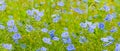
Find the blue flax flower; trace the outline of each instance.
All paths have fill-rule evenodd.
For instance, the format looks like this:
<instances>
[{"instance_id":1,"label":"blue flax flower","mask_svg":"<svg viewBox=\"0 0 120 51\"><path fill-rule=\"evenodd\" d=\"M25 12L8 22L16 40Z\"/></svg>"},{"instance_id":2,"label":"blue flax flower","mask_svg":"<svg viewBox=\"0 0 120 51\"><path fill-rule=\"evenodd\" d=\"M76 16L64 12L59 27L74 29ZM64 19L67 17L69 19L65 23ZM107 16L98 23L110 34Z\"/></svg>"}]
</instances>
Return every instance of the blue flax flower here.
<instances>
[{"instance_id":1,"label":"blue flax flower","mask_svg":"<svg viewBox=\"0 0 120 51\"><path fill-rule=\"evenodd\" d=\"M83 43L88 42L87 38L83 36L80 36L79 41L79 42L83 44Z\"/></svg>"},{"instance_id":2,"label":"blue flax flower","mask_svg":"<svg viewBox=\"0 0 120 51\"><path fill-rule=\"evenodd\" d=\"M116 32L118 30L116 29L118 28L114 27L109 31L112 32Z\"/></svg>"},{"instance_id":3,"label":"blue flax flower","mask_svg":"<svg viewBox=\"0 0 120 51\"><path fill-rule=\"evenodd\" d=\"M6 8L6 3L4 1L0 1L0 11L4 11Z\"/></svg>"},{"instance_id":4,"label":"blue flax flower","mask_svg":"<svg viewBox=\"0 0 120 51\"><path fill-rule=\"evenodd\" d=\"M73 44L69 44L66 49L68 50L66 51L71 51L76 49Z\"/></svg>"},{"instance_id":5,"label":"blue flax flower","mask_svg":"<svg viewBox=\"0 0 120 51\"><path fill-rule=\"evenodd\" d=\"M120 22L118 22L118 26L120 26Z\"/></svg>"},{"instance_id":6,"label":"blue flax flower","mask_svg":"<svg viewBox=\"0 0 120 51\"><path fill-rule=\"evenodd\" d=\"M47 51L47 48L43 47L40 48L35 51Z\"/></svg>"},{"instance_id":7,"label":"blue flax flower","mask_svg":"<svg viewBox=\"0 0 120 51\"><path fill-rule=\"evenodd\" d=\"M64 6L64 3L61 1L56 4L59 6Z\"/></svg>"},{"instance_id":8,"label":"blue flax flower","mask_svg":"<svg viewBox=\"0 0 120 51\"><path fill-rule=\"evenodd\" d=\"M83 14L83 11L78 8L74 8L74 11L80 14Z\"/></svg>"},{"instance_id":9,"label":"blue flax flower","mask_svg":"<svg viewBox=\"0 0 120 51\"><path fill-rule=\"evenodd\" d=\"M91 34L92 33L94 32L94 29L89 27L88 30Z\"/></svg>"},{"instance_id":10,"label":"blue flax flower","mask_svg":"<svg viewBox=\"0 0 120 51\"><path fill-rule=\"evenodd\" d=\"M34 15L34 18L36 21L40 21L41 19L41 17L37 15Z\"/></svg>"},{"instance_id":11,"label":"blue flax flower","mask_svg":"<svg viewBox=\"0 0 120 51\"><path fill-rule=\"evenodd\" d=\"M98 26L99 29L104 29L105 26L104 23L99 23Z\"/></svg>"},{"instance_id":12,"label":"blue flax flower","mask_svg":"<svg viewBox=\"0 0 120 51\"><path fill-rule=\"evenodd\" d=\"M51 44L53 43L49 41L51 41L50 38L43 37L45 38L42 39L44 43Z\"/></svg>"},{"instance_id":13,"label":"blue flax flower","mask_svg":"<svg viewBox=\"0 0 120 51\"><path fill-rule=\"evenodd\" d=\"M64 32L61 34L62 38L66 38L69 37L69 33L68 32Z\"/></svg>"},{"instance_id":14,"label":"blue flax flower","mask_svg":"<svg viewBox=\"0 0 120 51\"><path fill-rule=\"evenodd\" d=\"M15 40L17 40L21 38L21 35L18 33L15 34L11 37Z\"/></svg>"},{"instance_id":15,"label":"blue flax flower","mask_svg":"<svg viewBox=\"0 0 120 51\"><path fill-rule=\"evenodd\" d=\"M41 31L45 33L49 32L48 31L48 29L46 28L42 28Z\"/></svg>"},{"instance_id":16,"label":"blue flax flower","mask_svg":"<svg viewBox=\"0 0 120 51\"><path fill-rule=\"evenodd\" d=\"M43 47L39 48L42 50L40 51L47 51L47 48Z\"/></svg>"},{"instance_id":17,"label":"blue flax flower","mask_svg":"<svg viewBox=\"0 0 120 51\"><path fill-rule=\"evenodd\" d=\"M55 35L54 34L55 30L50 30L49 34L52 39Z\"/></svg>"},{"instance_id":18,"label":"blue flax flower","mask_svg":"<svg viewBox=\"0 0 120 51\"><path fill-rule=\"evenodd\" d=\"M113 19L113 15L109 14L107 14L104 20L107 21L111 21Z\"/></svg>"},{"instance_id":19,"label":"blue flax flower","mask_svg":"<svg viewBox=\"0 0 120 51\"><path fill-rule=\"evenodd\" d=\"M34 11L32 10L27 10L26 12L29 16L33 16L34 15Z\"/></svg>"},{"instance_id":20,"label":"blue flax flower","mask_svg":"<svg viewBox=\"0 0 120 51\"><path fill-rule=\"evenodd\" d=\"M5 26L4 26L0 24L0 29L5 29Z\"/></svg>"},{"instance_id":21,"label":"blue flax flower","mask_svg":"<svg viewBox=\"0 0 120 51\"><path fill-rule=\"evenodd\" d=\"M104 5L104 7L103 7L106 12L108 12L110 10L109 6Z\"/></svg>"},{"instance_id":22,"label":"blue flax flower","mask_svg":"<svg viewBox=\"0 0 120 51\"><path fill-rule=\"evenodd\" d=\"M39 11L35 13L40 17L41 17L45 14L44 13L42 10L41 12Z\"/></svg>"},{"instance_id":23,"label":"blue flax flower","mask_svg":"<svg viewBox=\"0 0 120 51\"><path fill-rule=\"evenodd\" d=\"M71 44L72 43L70 38L69 37L67 38L62 38L63 43L67 44Z\"/></svg>"},{"instance_id":24,"label":"blue flax flower","mask_svg":"<svg viewBox=\"0 0 120 51\"><path fill-rule=\"evenodd\" d=\"M31 25L26 25L26 29L24 29L28 32L32 32L30 31L34 30L33 26Z\"/></svg>"},{"instance_id":25,"label":"blue flax flower","mask_svg":"<svg viewBox=\"0 0 120 51\"><path fill-rule=\"evenodd\" d=\"M109 39L107 38L102 38L100 39L104 42L109 42Z\"/></svg>"},{"instance_id":26,"label":"blue flax flower","mask_svg":"<svg viewBox=\"0 0 120 51\"><path fill-rule=\"evenodd\" d=\"M113 42L114 40L115 39L111 36L108 36L104 38L101 38L101 41L109 43L107 42Z\"/></svg>"},{"instance_id":27,"label":"blue flax flower","mask_svg":"<svg viewBox=\"0 0 120 51\"><path fill-rule=\"evenodd\" d=\"M7 23L8 26L14 26L14 20L9 20Z\"/></svg>"},{"instance_id":28,"label":"blue flax flower","mask_svg":"<svg viewBox=\"0 0 120 51\"><path fill-rule=\"evenodd\" d=\"M16 26L11 26L13 27L8 27L8 31L11 32L18 32L18 30Z\"/></svg>"},{"instance_id":29,"label":"blue flax flower","mask_svg":"<svg viewBox=\"0 0 120 51\"><path fill-rule=\"evenodd\" d=\"M57 17L53 18L53 22L58 22L60 20L60 16L55 16Z\"/></svg>"},{"instance_id":30,"label":"blue flax flower","mask_svg":"<svg viewBox=\"0 0 120 51\"><path fill-rule=\"evenodd\" d=\"M120 51L120 44L116 44L115 51Z\"/></svg>"},{"instance_id":31,"label":"blue flax flower","mask_svg":"<svg viewBox=\"0 0 120 51\"><path fill-rule=\"evenodd\" d=\"M80 25L82 28L86 28L87 26L87 24L82 22L81 21Z\"/></svg>"},{"instance_id":32,"label":"blue flax flower","mask_svg":"<svg viewBox=\"0 0 120 51\"><path fill-rule=\"evenodd\" d=\"M94 24L89 25L89 28L95 29L97 24L94 23Z\"/></svg>"},{"instance_id":33,"label":"blue flax flower","mask_svg":"<svg viewBox=\"0 0 120 51\"><path fill-rule=\"evenodd\" d=\"M56 37L51 38L56 41L59 41L59 39L60 38Z\"/></svg>"},{"instance_id":34,"label":"blue flax flower","mask_svg":"<svg viewBox=\"0 0 120 51\"><path fill-rule=\"evenodd\" d=\"M104 46L108 46L112 44L114 42L109 42L105 44L104 45Z\"/></svg>"},{"instance_id":35,"label":"blue flax flower","mask_svg":"<svg viewBox=\"0 0 120 51\"><path fill-rule=\"evenodd\" d=\"M2 44L2 48L3 47L6 49L11 50L12 48L12 44Z\"/></svg>"}]
</instances>

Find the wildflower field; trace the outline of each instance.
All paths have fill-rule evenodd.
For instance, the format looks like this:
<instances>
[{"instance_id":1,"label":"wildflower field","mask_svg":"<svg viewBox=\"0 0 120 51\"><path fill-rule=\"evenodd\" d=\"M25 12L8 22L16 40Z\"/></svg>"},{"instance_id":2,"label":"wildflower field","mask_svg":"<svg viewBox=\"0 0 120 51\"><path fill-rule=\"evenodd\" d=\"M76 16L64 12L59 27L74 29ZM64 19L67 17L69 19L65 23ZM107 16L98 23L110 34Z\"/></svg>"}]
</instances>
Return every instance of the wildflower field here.
<instances>
[{"instance_id":1,"label":"wildflower field","mask_svg":"<svg viewBox=\"0 0 120 51\"><path fill-rule=\"evenodd\" d=\"M0 51L120 51L120 0L0 0Z\"/></svg>"}]
</instances>

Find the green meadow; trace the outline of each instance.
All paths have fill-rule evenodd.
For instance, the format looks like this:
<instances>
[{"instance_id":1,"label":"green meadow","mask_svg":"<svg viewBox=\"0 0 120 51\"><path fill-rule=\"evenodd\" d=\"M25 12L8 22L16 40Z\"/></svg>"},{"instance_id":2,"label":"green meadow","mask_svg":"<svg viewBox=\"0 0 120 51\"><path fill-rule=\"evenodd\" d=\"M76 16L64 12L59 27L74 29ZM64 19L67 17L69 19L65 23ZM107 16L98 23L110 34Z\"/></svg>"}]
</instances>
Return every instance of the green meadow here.
<instances>
[{"instance_id":1,"label":"green meadow","mask_svg":"<svg viewBox=\"0 0 120 51\"><path fill-rule=\"evenodd\" d=\"M120 46L120 45L118 46L115 44L120 44L120 5L120 0L3 0L5 1L0 0L0 51L42 51L120 51ZM70 38L70 42L66 43L65 43L63 39L67 39L65 38ZM64 34L64 32L68 32L69 36L69 37L65 34L66 35L63 35L68 37L62 37L62 34ZM49 42L47 43L42 39L45 37L50 38L50 43L48 39L45 41ZM67 48L69 44L73 44L75 46L73 47ZM13 38L15 34L20 34L20 37L15 36L16 39ZM42 47L44 47L47 49L45 50L37 50ZM101 27L99 23L104 23L104 28ZM51 39L54 37L58 37L59 40L57 40ZM54 30L54 32L51 36L50 31L53 30ZM85 27L86 28L82 27L82 26L81 22L83 22ZM113 39L112 40L105 37L109 36ZM31 24L32 28L28 27L26 26ZM62 2L62 5L59 5L59 2ZM14 22L10 22L10 20L14 20ZM95 28L91 28L92 26L93 24ZM84 39L81 38L82 36L86 38ZM29 9L31 12L27 12ZM46 30L43 30L43 28L46 28ZM54 17L55 19L56 22L54 22ZM5 46L3 45L8 44L10 44ZM33 13L30 13L32 12L33 10ZM43 14L43 15L41 14L42 12ZM11 46L8 46L10 45L11 43ZM77 8L79 9L74 9ZM51 43L53 44L48 44ZM118 49L119 49L119 50L115 50ZM103 41L102 39L103 37ZM106 43L106 47L105 45Z\"/></svg>"}]
</instances>

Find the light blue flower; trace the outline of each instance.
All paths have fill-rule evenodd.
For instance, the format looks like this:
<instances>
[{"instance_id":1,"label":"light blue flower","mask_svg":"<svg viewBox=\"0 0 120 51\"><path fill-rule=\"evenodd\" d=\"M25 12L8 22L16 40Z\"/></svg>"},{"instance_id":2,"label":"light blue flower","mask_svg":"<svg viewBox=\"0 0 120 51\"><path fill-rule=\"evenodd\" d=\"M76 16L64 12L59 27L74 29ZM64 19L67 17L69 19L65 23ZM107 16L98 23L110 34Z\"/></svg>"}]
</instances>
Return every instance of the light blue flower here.
<instances>
[{"instance_id":1,"label":"light blue flower","mask_svg":"<svg viewBox=\"0 0 120 51\"><path fill-rule=\"evenodd\" d=\"M90 27L88 28L95 29L97 24L95 23L88 26Z\"/></svg>"},{"instance_id":2,"label":"light blue flower","mask_svg":"<svg viewBox=\"0 0 120 51\"><path fill-rule=\"evenodd\" d=\"M103 6L105 7L103 7L106 12L110 11L110 7L105 5Z\"/></svg>"},{"instance_id":3,"label":"light blue flower","mask_svg":"<svg viewBox=\"0 0 120 51\"><path fill-rule=\"evenodd\" d=\"M101 41L109 43L107 42L113 42L114 40L115 39L111 36L108 36L104 38L101 38Z\"/></svg>"},{"instance_id":4,"label":"light blue flower","mask_svg":"<svg viewBox=\"0 0 120 51\"><path fill-rule=\"evenodd\" d=\"M66 38L62 38L63 43L67 44L71 44L72 43L70 37Z\"/></svg>"},{"instance_id":5,"label":"light blue flower","mask_svg":"<svg viewBox=\"0 0 120 51\"><path fill-rule=\"evenodd\" d=\"M44 16L44 12L43 11L39 11L39 10L33 8L32 10L27 10L26 12L29 16L34 17L34 18L36 21L40 21L42 16Z\"/></svg>"},{"instance_id":6,"label":"light blue flower","mask_svg":"<svg viewBox=\"0 0 120 51\"><path fill-rule=\"evenodd\" d=\"M78 8L74 8L74 11L80 14L83 14L83 11Z\"/></svg>"},{"instance_id":7,"label":"light blue flower","mask_svg":"<svg viewBox=\"0 0 120 51\"><path fill-rule=\"evenodd\" d=\"M4 26L0 24L0 29L5 29L5 26Z\"/></svg>"},{"instance_id":8,"label":"light blue flower","mask_svg":"<svg viewBox=\"0 0 120 51\"><path fill-rule=\"evenodd\" d=\"M55 30L51 30L50 29L49 34L54 34L55 32Z\"/></svg>"},{"instance_id":9,"label":"light blue flower","mask_svg":"<svg viewBox=\"0 0 120 51\"><path fill-rule=\"evenodd\" d=\"M18 32L18 30L16 26L11 26L13 27L8 27L8 31L11 32Z\"/></svg>"},{"instance_id":10,"label":"light blue flower","mask_svg":"<svg viewBox=\"0 0 120 51\"><path fill-rule=\"evenodd\" d=\"M2 44L2 47L6 48L4 49L12 50L12 44Z\"/></svg>"},{"instance_id":11,"label":"light blue flower","mask_svg":"<svg viewBox=\"0 0 120 51\"><path fill-rule=\"evenodd\" d=\"M30 32L34 30L33 26L31 25L26 25L26 29L24 29L28 32Z\"/></svg>"},{"instance_id":12,"label":"light blue flower","mask_svg":"<svg viewBox=\"0 0 120 51\"><path fill-rule=\"evenodd\" d=\"M53 17L53 22L58 22L60 19L59 15L58 17L57 15L54 19Z\"/></svg>"},{"instance_id":13,"label":"light blue flower","mask_svg":"<svg viewBox=\"0 0 120 51\"><path fill-rule=\"evenodd\" d=\"M118 22L118 26L120 26L120 22Z\"/></svg>"},{"instance_id":14,"label":"light blue flower","mask_svg":"<svg viewBox=\"0 0 120 51\"><path fill-rule=\"evenodd\" d=\"M83 36L80 36L79 41L79 42L83 44L83 43L88 42L87 38Z\"/></svg>"},{"instance_id":15,"label":"light blue flower","mask_svg":"<svg viewBox=\"0 0 120 51\"><path fill-rule=\"evenodd\" d=\"M15 34L11 37L15 40L17 40L21 38L21 35L18 33Z\"/></svg>"},{"instance_id":16,"label":"light blue flower","mask_svg":"<svg viewBox=\"0 0 120 51\"><path fill-rule=\"evenodd\" d=\"M99 23L98 26L99 29L104 29L105 26L104 23Z\"/></svg>"},{"instance_id":17,"label":"light blue flower","mask_svg":"<svg viewBox=\"0 0 120 51\"><path fill-rule=\"evenodd\" d=\"M29 16L33 16L34 15L34 11L32 10L27 10L26 12Z\"/></svg>"},{"instance_id":18,"label":"light blue flower","mask_svg":"<svg viewBox=\"0 0 120 51\"><path fill-rule=\"evenodd\" d=\"M109 31L112 32L116 32L118 30L116 29L118 28L114 27Z\"/></svg>"},{"instance_id":19,"label":"light blue flower","mask_svg":"<svg viewBox=\"0 0 120 51\"><path fill-rule=\"evenodd\" d=\"M48 31L48 29L46 28L42 28L41 31L45 33L49 32Z\"/></svg>"},{"instance_id":20,"label":"light blue flower","mask_svg":"<svg viewBox=\"0 0 120 51\"><path fill-rule=\"evenodd\" d=\"M80 25L82 28L86 28L87 26L87 24L82 22L81 21Z\"/></svg>"},{"instance_id":21,"label":"light blue flower","mask_svg":"<svg viewBox=\"0 0 120 51\"><path fill-rule=\"evenodd\" d=\"M61 1L56 4L59 6L64 6L64 3Z\"/></svg>"},{"instance_id":22,"label":"light blue flower","mask_svg":"<svg viewBox=\"0 0 120 51\"><path fill-rule=\"evenodd\" d=\"M49 34L52 39L55 35L54 34L55 30L51 30L50 29Z\"/></svg>"},{"instance_id":23,"label":"light blue flower","mask_svg":"<svg viewBox=\"0 0 120 51\"><path fill-rule=\"evenodd\" d=\"M7 23L8 26L14 26L15 25L14 20L9 20Z\"/></svg>"},{"instance_id":24,"label":"light blue flower","mask_svg":"<svg viewBox=\"0 0 120 51\"><path fill-rule=\"evenodd\" d=\"M41 17L45 14L44 13L43 11L39 12L41 11L37 12L36 12L39 17Z\"/></svg>"},{"instance_id":25,"label":"light blue flower","mask_svg":"<svg viewBox=\"0 0 120 51\"><path fill-rule=\"evenodd\" d=\"M68 32L64 32L61 34L62 38L66 38L69 37L69 33Z\"/></svg>"},{"instance_id":26,"label":"light blue flower","mask_svg":"<svg viewBox=\"0 0 120 51\"><path fill-rule=\"evenodd\" d=\"M0 11L4 11L6 8L6 3L4 1L0 1Z\"/></svg>"},{"instance_id":27,"label":"light blue flower","mask_svg":"<svg viewBox=\"0 0 120 51\"><path fill-rule=\"evenodd\" d=\"M51 38L56 41L59 41L59 39L60 38L56 37Z\"/></svg>"},{"instance_id":28,"label":"light blue flower","mask_svg":"<svg viewBox=\"0 0 120 51\"><path fill-rule=\"evenodd\" d=\"M120 44L116 44L115 51L120 51Z\"/></svg>"},{"instance_id":29,"label":"light blue flower","mask_svg":"<svg viewBox=\"0 0 120 51\"><path fill-rule=\"evenodd\" d=\"M68 50L66 51L71 51L76 49L73 44L69 44L66 49Z\"/></svg>"},{"instance_id":30,"label":"light blue flower","mask_svg":"<svg viewBox=\"0 0 120 51\"><path fill-rule=\"evenodd\" d=\"M41 17L37 15L34 15L34 18L36 21L40 21L41 19Z\"/></svg>"},{"instance_id":31,"label":"light blue flower","mask_svg":"<svg viewBox=\"0 0 120 51\"><path fill-rule=\"evenodd\" d=\"M110 21L114 18L116 18L116 13L111 13L113 14L107 14L104 20L106 21Z\"/></svg>"},{"instance_id":32,"label":"light blue flower","mask_svg":"<svg viewBox=\"0 0 120 51\"><path fill-rule=\"evenodd\" d=\"M114 41L114 38L111 36L107 36L107 37L110 41Z\"/></svg>"},{"instance_id":33,"label":"light blue flower","mask_svg":"<svg viewBox=\"0 0 120 51\"><path fill-rule=\"evenodd\" d=\"M113 15L109 14L107 14L104 20L107 21L111 21L113 19Z\"/></svg>"},{"instance_id":34,"label":"light blue flower","mask_svg":"<svg viewBox=\"0 0 120 51\"><path fill-rule=\"evenodd\" d=\"M112 44L114 42L109 42L105 44L104 45L104 46L108 46Z\"/></svg>"},{"instance_id":35,"label":"light blue flower","mask_svg":"<svg viewBox=\"0 0 120 51\"><path fill-rule=\"evenodd\" d=\"M51 41L50 38L43 37L43 39L42 39L44 43L51 44L53 43L49 41Z\"/></svg>"},{"instance_id":36,"label":"light blue flower","mask_svg":"<svg viewBox=\"0 0 120 51\"><path fill-rule=\"evenodd\" d=\"M43 47L39 48L42 50L40 51L47 51L47 48Z\"/></svg>"},{"instance_id":37,"label":"light blue flower","mask_svg":"<svg viewBox=\"0 0 120 51\"><path fill-rule=\"evenodd\" d=\"M94 31L94 29L90 27L89 26L88 31L91 33L95 32Z\"/></svg>"},{"instance_id":38,"label":"light blue flower","mask_svg":"<svg viewBox=\"0 0 120 51\"><path fill-rule=\"evenodd\" d=\"M43 47L40 48L35 51L47 51L47 48Z\"/></svg>"},{"instance_id":39,"label":"light blue flower","mask_svg":"<svg viewBox=\"0 0 120 51\"><path fill-rule=\"evenodd\" d=\"M18 28L15 26L13 26L13 32L18 32Z\"/></svg>"},{"instance_id":40,"label":"light blue flower","mask_svg":"<svg viewBox=\"0 0 120 51\"><path fill-rule=\"evenodd\" d=\"M109 42L109 39L107 38L101 38L101 41L105 42Z\"/></svg>"}]
</instances>

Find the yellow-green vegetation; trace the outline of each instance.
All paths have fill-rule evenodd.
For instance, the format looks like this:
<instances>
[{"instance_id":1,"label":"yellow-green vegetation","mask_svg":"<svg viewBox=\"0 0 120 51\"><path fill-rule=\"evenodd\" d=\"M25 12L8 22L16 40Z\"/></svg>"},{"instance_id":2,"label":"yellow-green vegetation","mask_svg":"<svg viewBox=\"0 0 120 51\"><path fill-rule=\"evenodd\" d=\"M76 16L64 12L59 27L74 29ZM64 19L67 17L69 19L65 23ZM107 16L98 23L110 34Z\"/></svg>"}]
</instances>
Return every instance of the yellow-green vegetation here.
<instances>
[{"instance_id":1,"label":"yellow-green vegetation","mask_svg":"<svg viewBox=\"0 0 120 51\"><path fill-rule=\"evenodd\" d=\"M120 0L0 0L0 51L120 51L120 8Z\"/></svg>"}]
</instances>

